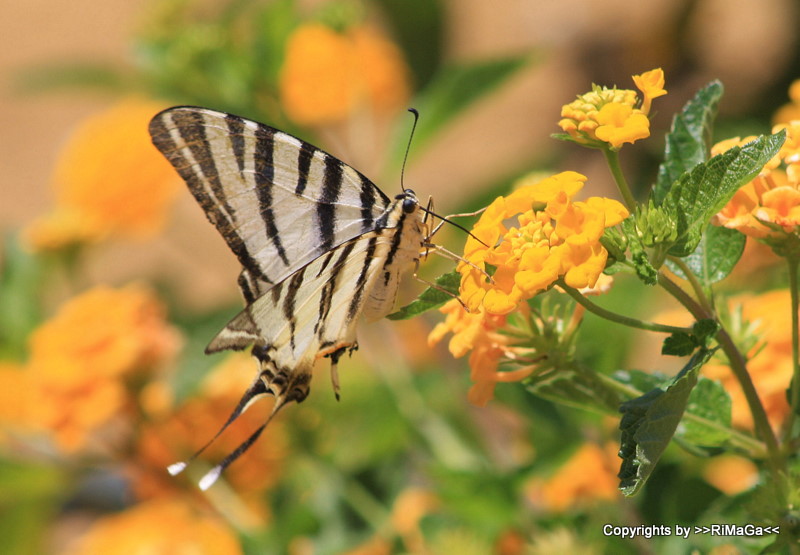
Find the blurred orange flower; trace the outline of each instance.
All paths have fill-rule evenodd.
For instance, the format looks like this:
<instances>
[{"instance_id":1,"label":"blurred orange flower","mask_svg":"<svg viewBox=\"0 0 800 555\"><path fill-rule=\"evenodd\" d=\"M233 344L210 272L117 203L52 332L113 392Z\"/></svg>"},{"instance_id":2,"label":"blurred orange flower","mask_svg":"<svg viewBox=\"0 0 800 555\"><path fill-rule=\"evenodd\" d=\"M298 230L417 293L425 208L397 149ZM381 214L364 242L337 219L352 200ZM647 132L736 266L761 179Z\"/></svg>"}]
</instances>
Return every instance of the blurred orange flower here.
<instances>
[{"instance_id":1,"label":"blurred orange flower","mask_svg":"<svg viewBox=\"0 0 800 555\"><path fill-rule=\"evenodd\" d=\"M52 433L57 444L66 451L73 451L84 447L90 436L118 416L130 401L125 381L140 373L148 373L169 361L176 352L179 345L178 333L166 323L164 308L150 291L140 286L132 285L120 289L98 286L72 299L62 306L57 314L34 331L29 340L30 357L25 369L32 392L27 416L37 427Z\"/></svg>"},{"instance_id":2,"label":"blurred orange flower","mask_svg":"<svg viewBox=\"0 0 800 555\"><path fill-rule=\"evenodd\" d=\"M634 82L643 95L643 99L640 103L636 92L632 90L601 87L593 84L592 91L579 96L576 100L562 107L560 120L558 124L574 141L588 146L601 147L608 145L617 150L625 143L631 143L649 136L649 121L648 116L653 98L668 94L664 87L665 82L663 70L659 68L632 77Z\"/></svg>"},{"instance_id":3,"label":"blurred orange flower","mask_svg":"<svg viewBox=\"0 0 800 555\"><path fill-rule=\"evenodd\" d=\"M133 236L150 236L159 231L163 225L167 210L180 189L179 180L169 164L152 145L147 130L149 120L162 108L161 104L144 100L130 99L121 102L83 122L74 132L62 151L53 175L52 184L56 198L56 205L52 213L33 222L25 231L25 240L33 250L53 250L76 244L101 240L112 235Z\"/></svg>"},{"instance_id":4,"label":"blurred orange flower","mask_svg":"<svg viewBox=\"0 0 800 555\"><path fill-rule=\"evenodd\" d=\"M398 48L371 28L362 26L349 28L345 33L339 33L322 24L314 23L298 26L287 42L286 55L280 78L280 97L287 115L299 125L327 125L345 120L357 110L367 108L376 114L387 114L405 105L410 94L409 71Z\"/></svg>"},{"instance_id":5,"label":"blurred orange flower","mask_svg":"<svg viewBox=\"0 0 800 555\"><path fill-rule=\"evenodd\" d=\"M235 532L218 518L198 510L196 504L177 498L167 500L158 500L136 505L117 514L98 519L80 539L74 549L70 550L71 555L93 555L101 553L108 555L125 555L136 553L202 555L234 555L243 552Z\"/></svg>"},{"instance_id":6,"label":"blurred orange flower","mask_svg":"<svg viewBox=\"0 0 800 555\"><path fill-rule=\"evenodd\" d=\"M758 468L754 462L746 458L735 455L724 454L708 460L703 471L703 477L710 484L729 496L736 495L752 488L758 483L759 477Z\"/></svg>"},{"instance_id":7,"label":"blurred orange flower","mask_svg":"<svg viewBox=\"0 0 800 555\"><path fill-rule=\"evenodd\" d=\"M792 378L792 356L790 296L788 289L781 289L757 295L743 295L732 298L729 303L732 310L741 305L743 318L754 326L754 332L759 336L759 342L747 353L748 359L747 367L770 422L774 429L779 429L790 411L786 396L786 391ZM714 359L702 369L707 378L719 380L732 398L732 424L738 428L752 429L753 425L751 414L741 388L727 365Z\"/></svg>"},{"instance_id":8,"label":"blurred orange flower","mask_svg":"<svg viewBox=\"0 0 800 555\"><path fill-rule=\"evenodd\" d=\"M774 126L773 133L786 128L787 135L786 140L776 156L770 160L755 179L741 187L729 202L714 218L712 223L729 228L736 229L745 234L762 240L777 250L790 239L797 236L800 227L800 120ZM735 146L742 146L756 137L736 137L716 144L711 151L712 155L720 154Z\"/></svg>"},{"instance_id":9,"label":"blurred orange flower","mask_svg":"<svg viewBox=\"0 0 800 555\"><path fill-rule=\"evenodd\" d=\"M585 443L549 479L542 481L538 478L531 481L527 487L528 496L536 505L540 505L551 511L562 512L572 508L581 507L598 502L611 502L620 498L617 474L619 466L618 447L610 444L604 448L592 443Z\"/></svg>"},{"instance_id":10,"label":"blurred orange flower","mask_svg":"<svg viewBox=\"0 0 800 555\"><path fill-rule=\"evenodd\" d=\"M773 116L773 124L788 123L794 120L800 120L800 78L791 84L788 91L790 102L779 108Z\"/></svg>"},{"instance_id":11,"label":"blurred orange flower","mask_svg":"<svg viewBox=\"0 0 800 555\"><path fill-rule=\"evenodd\" d=\"M27 399L30 392L28 377L23 365L9 361L0 361L0 425L0 442L5 442L8 438L8 432L17 431L26 431L30 426L29 420L26 416L27 408Z\"/></svg>"}]
</instances>

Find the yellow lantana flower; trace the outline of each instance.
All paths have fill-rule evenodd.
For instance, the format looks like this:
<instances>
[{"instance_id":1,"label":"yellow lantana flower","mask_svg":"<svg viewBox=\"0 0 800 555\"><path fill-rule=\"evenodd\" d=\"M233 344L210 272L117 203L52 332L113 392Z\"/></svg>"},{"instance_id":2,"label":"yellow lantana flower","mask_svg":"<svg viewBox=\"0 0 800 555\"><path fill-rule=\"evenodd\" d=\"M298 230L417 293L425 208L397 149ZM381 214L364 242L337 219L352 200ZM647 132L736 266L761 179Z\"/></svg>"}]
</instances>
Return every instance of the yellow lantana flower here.
<instances>
[{"instance_id":1,"label":"yellow lantana flower","mask_svg":"<svg viewBox=\"0 0 800 555\"><path fill-rule=\"evenodd\" d=\"M511 337L499 332L505 323L505 316L497 316L481 311L467 312L457 300L452 299L439 310L446 315L445 321L437 325L429 335L428 343L432 346L440 341L448 332L453 334L449 342L449 349L454 358L459 358L470 352L469 363L471 370L471 378L474 383L468 394L468 400L478 406L484 406L493 396L495 387L498 382L518 381L530 375L532 368L510 371L498 371L501 360L512 351L513 342Z\"/></svg>"},{"instance_id":2,"label":"yellow lantana flower","mask_svg":"<svg viewBox=\"0 0 800 555\"><path fill-rule=\"evenodd\" d=\"M738 230L747 235L763 240L773 246L779 245L790 235L797 236L800 231L800 119L789 123L774 126L773 133L785 128L788 137L779 151L753 180L740 188L728 203L713 219L711 223ZM734 146L742 146L756 137L747 137L742 139L737 137L717 143L710 152L715 155L725 151Z\"/></svg>"},{"instance_id":3,"label":"yellow lantana flower","mask_svg":"<svg viewBox=\"0 0 800 555\"><path fill-rule=\"evenodd\" d=\"M613 147L618 148L624 143L632 143L638 140L649 136L649 119L640 110L634 110L631 106L611 103L602 107L596 117L598 126L595 130L595 136L599 139L608 143Z\"/></svg>"},{"instance_id":4,"label":"yellow lantana flower","mask_svg":"<svg viewBox=\"0 0 800 555\"><path fill-rule=\"evenodd\" d=\"M164 106L155 102L132 99L118 103L107 110L89 118L77 128L62 151L53 174L52 183L57 202L52 213L33 222L25 231L25 240L33 250L53 250L71 245L101 240L113 235L140 237L151 236L161 229L168 209L180 189L179 180L171 166L152 145L147 130L149 120Z\"/></svg>"},{"instance_id":5,"label":"yellow lantana flower","mask_svg":"<svg viewBox=\"0 0 800 555\"><path fill-rule=\"evenodd\" d=\"M659 68L632 77L643 96L641 103L634 90L601 87L593 85L592 91L579 96L576 100L562 107L559 126L576 142L590 146L601 147L608 145L617 150L625 143L631 143L649 136L649 115L652 100L667 93L664 87L664 72Z\"/></svg>"},{"instance_id":6,"label":"yellow lantana flower","mask_svg":"<svg viewBox=\"0 0 800 555\"><path fill-rule=\"evenodd\" d=\"M462 274L460 296L470 311L484 310L490 314L501 315L510 313L523 301L548 288L562 276L568 285L577 288L592 287L605 267L607 252L599 242L605 228L617 225L629 214L620 203L611 199L591 198L586 201L573 201L572 197L581 189L587 177L574 172L564 172L534 183L523 181L522 186L507 197L498 197L484 212L472 231L474 236L467 239L464 252L465 262L459 263L458 270ZM506 221L516 217L518 223L507 228ZM494 267L491 280L487 279L486 270Z\"/></svg>"},{"instance_id":7,"label":"yellow lantana flower","mask_svg":"<svg viewBox=\"0 0 800 555\"><path fill-rule=\"evenodd\" d=\"M355 27L339 33L322 24L313 23L299 26L289 38L279 84L281 101L288 116L300 125L327 125L345 120L357 110L366 108L377 114L389 113L404 106L410 94L409 71L398 48L369 27Z\"/></svg>"},{"instance_id":8,"label":"yellow lantana flower","mask_svg":"<svg viewBox=\"0 0 800 555\"><path fill-rule=\"evenodd\" d=\"M653 99L668 94L664 88L665 82L664 74L662 69L658 68L632 77L636 86L642 93L644 98L642 104L641 109L645 114L649 113L651 103Z\"/></svg>"}]
</instances>

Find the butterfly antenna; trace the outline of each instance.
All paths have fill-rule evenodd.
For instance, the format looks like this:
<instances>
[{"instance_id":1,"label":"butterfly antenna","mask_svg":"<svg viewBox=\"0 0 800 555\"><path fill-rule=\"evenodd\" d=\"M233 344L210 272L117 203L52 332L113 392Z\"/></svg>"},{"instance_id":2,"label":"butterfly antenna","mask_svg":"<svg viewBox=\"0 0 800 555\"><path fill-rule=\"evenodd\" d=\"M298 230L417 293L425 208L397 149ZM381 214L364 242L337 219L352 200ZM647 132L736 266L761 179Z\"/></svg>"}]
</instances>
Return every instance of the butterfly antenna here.
<instances>
[{"instance_id":1,"label":"butterfly antenna","mask_svg":"<svg viewBox=\"0 0 800 555\"><path fill-rule=\"evenodd\" d=\"M412 113L414 117L414 121L405 152L403 162L401 169L401 174L400 181L402 190L405 191L404 180L404 172L406 165L411 145L419 117L419 112L414 108L409 108L408 111Z\"/></svg>"},{"instance_id":2,"label":"butterfly antenna","mask_svg":"<svg viewBox=\"0 0 800 555\"><path fill-rule=\"evenodd\" d=\"M449 224L463 231L487 248L491 247L484 242L467 229L459 224L455 222L437 214L431 210L427 208L420 206L420 209L444 222Z\"/></svg>"}]
</instances>

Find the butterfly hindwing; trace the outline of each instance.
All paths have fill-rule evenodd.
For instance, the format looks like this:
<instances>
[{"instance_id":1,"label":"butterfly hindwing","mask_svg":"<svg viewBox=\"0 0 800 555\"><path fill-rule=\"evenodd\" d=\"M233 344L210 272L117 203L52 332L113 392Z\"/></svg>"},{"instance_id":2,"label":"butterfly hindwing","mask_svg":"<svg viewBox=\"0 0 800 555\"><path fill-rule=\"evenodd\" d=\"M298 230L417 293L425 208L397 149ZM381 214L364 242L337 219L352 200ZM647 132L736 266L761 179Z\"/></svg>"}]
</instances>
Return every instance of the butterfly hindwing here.
<instances>
[{"instance_id":1,"label":"butterfly hindwing","mask_svg":"<svg viewBox=\"0 0 800 555\"><path fill-rule=\"evenodd\" d=\"M353 239L331 250L295 272L281 282L271 286L256 298L219 333L208 346L207 353L227 349L242 349L253 343L259 343L273 358L296 361L316 358L318 354L336 345L355 343L354 327L367 299L365 292L372 289L391 246L391 240L385 230L376 230Z\"/></svg>"}]
</instances>

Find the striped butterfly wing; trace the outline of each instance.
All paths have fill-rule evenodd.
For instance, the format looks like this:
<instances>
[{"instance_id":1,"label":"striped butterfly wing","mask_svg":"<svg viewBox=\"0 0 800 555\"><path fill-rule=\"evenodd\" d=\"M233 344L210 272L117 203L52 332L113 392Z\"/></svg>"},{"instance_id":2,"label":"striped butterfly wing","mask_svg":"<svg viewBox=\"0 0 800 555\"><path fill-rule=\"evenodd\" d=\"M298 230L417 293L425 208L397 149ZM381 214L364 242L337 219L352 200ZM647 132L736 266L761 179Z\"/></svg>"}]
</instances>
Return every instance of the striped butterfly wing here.
<instances>
[{"instance_id":1,"label":"striped butterfly wing","mask_svg":"<svg viewBox=\"0 0 800 555\"><path fill-rule=\"evenodd\" d=\"M278 410L290 401L301 402L309 393L312 368L317 358L330 357L333 385L338 397L337 361L342 354L357 348L355 325L360 314L376 320L392 310L401 271L419 259L427 230L417 198L410 189L390 200L363 175L342 162L311 145L275 129L239 117L202 108L175 107L156 115L149 126L153 141L181 175L210 220L215 225L244 267L238 281L248 305L208 345L206 352L253 347L252 352L259 365L259 373L213 441L257 398L268 393L277 397L269 419L200 481L203 489L209 487L224 469L251 446ZM171 473L181 472L187 463L170 466Z\"/></svg>"},{"instance_id":2,"label":"striped butterfly wing","mask_svg":"<svg viewBox=\"0 0 800 555\"><path fill-rule=\"evenodd\" d=\"M214 224L243 266L244 271L240 281L245 298L254 297L269 284L281 281L298 269L334 247L374 228L377 220L387 211L391 201L371 181L354 169L316 147L271 127L232 115L203 108L185 106L170 108L156 115L149 125L153 142L180 174L209 219Z\"/></svg>"}]
</instances>

